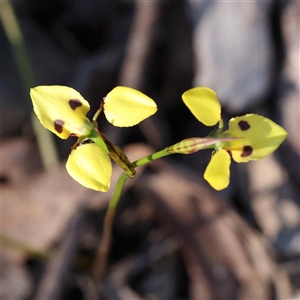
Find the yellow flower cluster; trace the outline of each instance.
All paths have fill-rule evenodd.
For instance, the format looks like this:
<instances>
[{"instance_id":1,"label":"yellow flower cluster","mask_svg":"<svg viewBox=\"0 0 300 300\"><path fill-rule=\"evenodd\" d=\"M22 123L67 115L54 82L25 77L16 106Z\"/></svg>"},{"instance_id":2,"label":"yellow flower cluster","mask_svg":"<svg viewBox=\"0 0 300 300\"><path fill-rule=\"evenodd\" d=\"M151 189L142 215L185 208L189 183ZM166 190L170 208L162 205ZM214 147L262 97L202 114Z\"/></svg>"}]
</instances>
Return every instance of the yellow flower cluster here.
<instances>
[{"instance_id":1,"label":"yellow flower cluster","mask_svg":"<svg viewBox=\"0 0 300 300\"><path fill-rule=\"evenodd\" d=\"M95 122L91 122L86 116L90 108L89 103L75 90L69 87L61 86L39 86L32 89L30 93L33 104L34 110L40 121L45 127L63 139L73 136L79 137L77 143L73 146L66 165L67 170L71 177L87 188L104 192L108 190L112 171L111 158L115 160L125 171L129 177L133 177L136 171L120 148L114 145L99 131ZM287 132L281 127L269 119L259 115L249 114L233 118L229 121L228 129L224 131L221 116L221 106L214 91L204 87L195 87L182 94L183 101L195 117L206 126L213 126L219 123L219 129L207 139L197 138L187 139L166 149L174 149L169 154L176 153L189 154L214 145L215 150L205 171L204 178L214 189L219 190L225 189L229 185L231 157L237 162L246 162L261 159L274 152L287 136ZM95 117L103 110L108 121L115 126L122 127L134 126L155 113L157 109L155 102L150 98L139 91L128 87L118 86L111 91L100 103L100 107ZM207 143L207 147L202 148L201 143Z\"/></svg>"}]
</instances>

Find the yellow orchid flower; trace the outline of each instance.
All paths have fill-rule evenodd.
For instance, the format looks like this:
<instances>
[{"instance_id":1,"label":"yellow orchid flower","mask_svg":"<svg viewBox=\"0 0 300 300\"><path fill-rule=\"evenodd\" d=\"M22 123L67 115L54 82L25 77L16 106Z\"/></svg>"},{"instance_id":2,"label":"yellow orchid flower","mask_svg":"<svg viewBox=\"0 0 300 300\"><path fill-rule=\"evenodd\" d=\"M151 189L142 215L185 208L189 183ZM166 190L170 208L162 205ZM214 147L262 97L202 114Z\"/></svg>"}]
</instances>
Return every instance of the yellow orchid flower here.
<instances>
[{"instance_id":1,"label":"yellow orchid flower","mask_svg":"<svg viewBox=\"0 0 300 300\"><path fill-rule=\"evenodd\" d=\"M79 183L87 188L92 189L98 191L105 192L109 189L112 172L112 166L111 161L109 157L105 151L98 145L94 143L89 143L80 145L71 151L66 164L66 168L70 176Z\"/></svg>"},{"instance_id":2,"label":"yellow orchid flower","mask_svg":"<svg viewBox=\"0 0 300 300\"><path fill-rule=\"evenodd\" d=\"M229 122L228 130L222 132L223 123L221 119L221 107L214 92L207 88L198 87L186 91L182 96L184 102L199 121L209 126L215 125L218 121L222 125L214 136L215 138L237 138L226 141L223 141L215 144L215 150L204 174L204 178L214 189L219 190L226 188L229 184L231 157L238 163L261 159L271 154L277 149L287 136L287 132L280 126L269 119L259 115L249 114L233 118Z\"/></svg>"},{"instance_id":3,"label":"yellow orchid flower","mask_svg":"<svg viewBox=\"0 0 300 300\"><path fill-rule=\"evenodd\" d=\"M75 90L69 87L63 86L38 86L30 90L34 110L42 125L64 140L71 135L78 137L78 141L73 146L66 165L67 170L71 177L84 186L88 188L100 191L107 191L109 187L111 175L111 158L120 166L124 169L127 176L131 178L135 176L135 170L131 163L119 147L110 142L107 137L98 130L96 119L103 108L107 120L115 126L126 127L135 125L152 115L157 111L156 103L150 98L141 92L128 87L119 86L113 89L104 99L101 103L100 108L95 115L92 122L85 116L90 108L89 103Z\"/></svg>"},{"instance_id":4,"label":"yellow orchid flower","mask_svg":"<svg viewBox=\"0 0 300 300\"><path fill-rule=\"evenodd\" d=\"M33 107L36 114L43 126L61 138L66 140L70 135L83 136L87 136L93 130L93 126L86 116L86 115L90 108L89 103L75 90L69 87L63 86L38 86L30 90L30 95L33 103Z\"/></svg>"}]
</instances>

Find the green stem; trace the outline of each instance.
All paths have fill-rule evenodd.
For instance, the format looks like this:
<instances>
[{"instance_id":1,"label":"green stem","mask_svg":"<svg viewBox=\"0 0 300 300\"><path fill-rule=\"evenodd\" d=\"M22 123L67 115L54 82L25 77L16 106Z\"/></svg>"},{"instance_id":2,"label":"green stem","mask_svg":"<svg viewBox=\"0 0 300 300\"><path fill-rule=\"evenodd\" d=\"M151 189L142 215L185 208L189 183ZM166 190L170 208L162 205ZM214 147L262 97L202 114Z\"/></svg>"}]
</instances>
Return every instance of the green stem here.
<instances>
[{"instance_id":1,"label":"green stem","mask_svg":"<svg viewBox=\"0 0 300 300\"><path fill-rule=\"evenodd\" d=\"M102 149L104 149L107 154L109 154L109 150L106 144L103 140L101 136L101 134L99 130L95 127L94 129L87 138L91 139L94 143L98 144Z\"/></svg>"},{"instance_id":2,"label":"green stem","mask_svg":"<svg viewBox=\"0 0 300 300\"><path fill-rule=\"evenodd\" d=\"M30 88L36 85L35 83L34 72L27 51L24 39L12 6L8 0L1 2L0 16L3 27L11 46L19 73L22 81L25 95L28 95ZM41 125L36 116L32 112L31 118L32 126L34 130L36 137L43 165L48 170L58 165L59 161L58 156L52 135L52 134Z\"/></svg>"},{"instance_id":3,"label":"green stem","mask_svg":"<svg viewBox=\"0 0 300 300\"><path fill-rule=\"evenodd\" d=\"M133 162L132 161L132 165L134 166L134 168L147 164L152 161L163 157L172 154L167 151L167 148L164 149L159 151L145 157L137 160Z\"/></svg>"},{"instance_id":4,"label":"green stem","mask_svg":"<svg viewBox=\"0 0 300 300\"><path fill-rule=\"evenodd\" d=\"M224 128L224 122L222 118L221 118L219 122L218 131L217 129L217 134L219 134L223 132Z\"/></svg>"},{"instance_id":5,"label":"green stem","mask_svg":"<svg viewBox=\"0 0 300 300\"><path fill-rule=\"evenodd\" d=\"M92 120L93 122L97 123L97 119L99 115L102 111L102 107L100 107L96 112L93 117Z\"/></svg>"},{"instance_id":6,"label":"green stem","mask_svg":"<svg viewBox=\"0 0 300 300\"><path fill-rule=\"evenodd\" d=\"M127 173L122 173L118 180L113 194L110 200L107 211L105 216L103 230L103 234L98 247L96 258L93 268L93 274L96 281L101 281L104 275L107 263L108 254L110 249L112 236L112 231L113 223L117 205L121 196L124 186L128 178ZM146 164L152 161L171 154L165 149L162 150L150 155L135 161L132 164L135 168Z\"/></svg>"},{"instance_id":7,"label":"green stem","mask_svg":"<svg viewBox=\"0 0 300 300\"><path fill-rule=\"evenodd\" d=\"M117 205L121 196L122 191L125 184L128 178L126 174L122 173L118 180L113 194L110 200L107 212L106 213L104 221L103 234L99 244L96 259L93 268L93 274L96 280L98 281L102 279L104 275L111 243L111 239L112 227L115 214Z\"/></svg>"}]
</instances>

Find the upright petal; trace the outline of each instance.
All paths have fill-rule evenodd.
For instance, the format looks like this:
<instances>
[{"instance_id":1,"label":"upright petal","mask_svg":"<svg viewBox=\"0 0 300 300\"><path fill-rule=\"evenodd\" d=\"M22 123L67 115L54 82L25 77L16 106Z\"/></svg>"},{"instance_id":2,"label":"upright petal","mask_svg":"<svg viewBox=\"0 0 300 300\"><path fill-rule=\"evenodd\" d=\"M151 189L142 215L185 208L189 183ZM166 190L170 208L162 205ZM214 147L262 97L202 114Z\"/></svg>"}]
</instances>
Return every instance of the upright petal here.
<instances>
[{"instance_id":1,"label":"upright petal","mask_svg":"<svg viewBox=\"0 0 300 300\"><path fill-rule=\"evenodd\" d=\"M257 160L265 157L271 154L277 149L287 136L287 132L280 126L269 119L259 115L252 114L248 114L243 116L232 118L229 122L229 127L227 131L223 132L224 136L241 137L241 139L230 141L225 143L224 148L231 151L233 159L237 162L246 162L250 160Z\"/></svg>"},{"instance_id":2,"label":"upright petal","mask_svg":"<svg viewBox=\"0 0 300 300\"><path fill-rule=\"evenodd\" d=\"M101 147L93 143L88 144L84 144L79 146L75 149L71 151L68 160L66 164L66 168L68 172L71 177L82 185L88 188L98 191L105 192L109 189L111 176L112 172L112 165L110 160L107 154Z\"/></svg>"},{"instance_id":3,"label":"upright petal","mask_svg":"<svg viewBox=\"0 0 300 300\"><path fill-rule=\"evenodd\" d=\"M128 127L133 126L139 123L154 114L157 110L156 103L152 99L141 92L132 88L122 86L118 86L108 93L104 101L104 112L106 117L109 122L115 126L122 127Z\"/></svg>"},{"instance_id":4,"label":"upright petal","mask_svg":"<svg viewBox=\"0 0 300 300\"><path fill-rule=\"evenodd\" d=\"M79 136L82 135L87 135L93 128L93 126L87 118L86 115L90 108L89 103L75 90L69 87L63 86L38 86L30 90L30 93L33 104L34 110L42 125L61 138L66 139L72 134Z\"/></svg>"},{"instance_id":5,"label":"upright petal","mask_svg":"<svg viewBox=\"0 0 300 300\"><path fill-rule=\"evenodd\" d=\"M212 126L216 124L221 118L221 106L214 91L208 88L204 87L197 87L190 89L183 93L182 98L185 104L190 110L195 117L202 123L207 126Z\"/></svg>"},{"instance_id":6,"label":"upright petal","mask_svg":"<svg viewBox=\"0 0 300 300\"><path fill-rule=\"evenodd\" d=\"M204 174L204 178L214 189L219 190L225 189L229 184L230 176L230 166L231 160L230 156L226 150L222 149L213 154L213 155L206 169Z\"/></svg>"}]
</instances>

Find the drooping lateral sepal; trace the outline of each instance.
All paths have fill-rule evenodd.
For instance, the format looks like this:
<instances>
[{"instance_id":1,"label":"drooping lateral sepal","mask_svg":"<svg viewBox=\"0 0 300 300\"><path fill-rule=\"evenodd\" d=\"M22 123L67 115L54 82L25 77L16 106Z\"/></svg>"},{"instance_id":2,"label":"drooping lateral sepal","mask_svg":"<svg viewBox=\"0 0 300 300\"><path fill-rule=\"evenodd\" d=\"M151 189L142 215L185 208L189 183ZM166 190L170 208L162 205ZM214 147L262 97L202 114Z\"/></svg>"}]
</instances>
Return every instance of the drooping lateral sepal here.
<instances>
[{"instance_id":1,"label":"drooping lateral sepal","mask_svg":"<svg viewBox=\"0 0 300 300\"><path fill-rule=\"evenodd\" d=\"M70 154L66 164L66 168L68 172L71 177L82 185L88 188L98 191L105 192L109 189L112 172L112 166L111 161L104 149L98 145L93 143L78 145L77 148L72 150Z\"/></svg>"},{"instance_id":2,"label":"drooping lateral sepal","mask_svg":"<svg viewBox=\"0 0 300 300\"><path fill-rule=\"evenodd\" d=\"M226 150L220 149L222 150L217 151L213 154L212 155L211 159L205 171L204 175L204 179L216 190L220 190L224 189L229 185L230 177L230 170L231 158L229 154Z\"/></svg>"}]
</instances>

